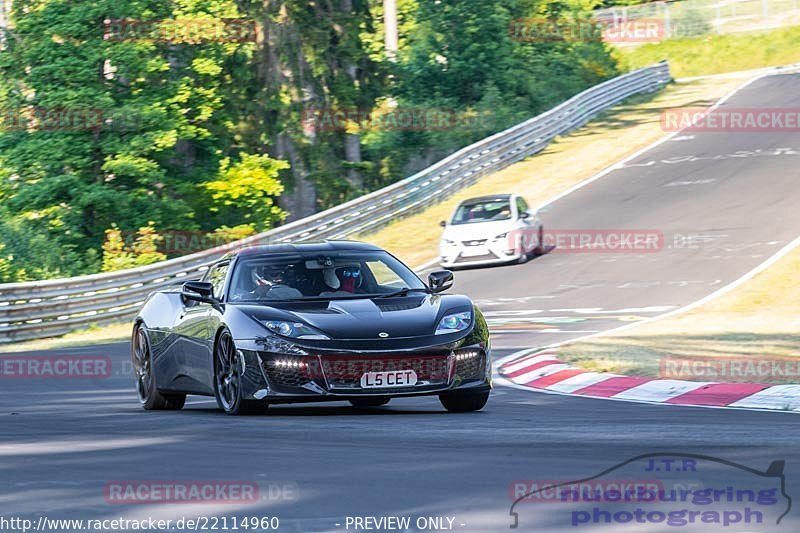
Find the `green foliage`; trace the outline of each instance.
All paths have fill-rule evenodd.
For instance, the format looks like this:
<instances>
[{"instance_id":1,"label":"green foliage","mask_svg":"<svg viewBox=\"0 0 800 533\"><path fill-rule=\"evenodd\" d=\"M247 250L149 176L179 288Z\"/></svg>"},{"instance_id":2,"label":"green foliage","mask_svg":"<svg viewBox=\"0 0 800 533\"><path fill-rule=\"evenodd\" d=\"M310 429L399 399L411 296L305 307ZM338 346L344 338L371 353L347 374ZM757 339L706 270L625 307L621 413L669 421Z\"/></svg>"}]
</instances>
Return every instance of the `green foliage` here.
<instances>
[{"instance_id":1,"label":"green foliage","mask_svg":"<svg viewBox=\"0 0 800 533\"><path fill-rule=\"evenodd\" d=\"M15 276L13 272L11 264L13 260L13 256L9 254L7 255L0 255L0 283L6 283L11 282L16 280ZM5 248L4 244L0 243L0 254L2 254Z\"/></svg>"},{"instance_id":2,"label":"green foliage","mask_svg":"<svg viewBox=\"0 0 800 533\"><path fill-rule=\"evenodd\" d=\"M633 69L648 65L664 59L669 60L672 76L683 77L706 75L735 71L790 64L800 62L800 25L763 32L707 36L679 39L671 39L658 43L648 44L628 49L620 49L616 53L621 64L627 69Z\"/></svg>"},{"instance_id":3,"label":"green foliage","mask_svg":"<svg viewBox=\"0 0 800 533\"><path fill-rule=\"evenodd\" d=\"M134 257L135 266L142 266L162 261L166 259L166 255L158 251L157 245L164 239L156 233L151 221L146 227L139 228L131 250Z\"/></svg>"},{"instance_id":4,"label":"green foliage","mask_svg":"<svg viewBox=\"0 0 800 533\"><path fill-rule=\"evenodd\" d=\"M679 15L675 18L674 23L676 27L675 33L676 37L694 37L708 34L713 31L713 27L706 13L699 8L692 6L687 6L679 10Z\"/></svg>"},{"instance_id":5,"label":"green foliage","mask_svg":"<svg viewBox=\"0 0 800 533\"><path fill-rule=\"evenodd\" d=\"M111 271L115 271L133 267L134 263L134 258L132 252L127 249L122 233L115 225L112 229L106 230L106 240L103 244L103 249L102 270L106 272Z\"/></svg>"},{"instance_id":6,"label":"green foliage","mask_svg":"<svg viewBox=\"0 0 800 533\"><path fill-rule=\"evenodd\" d=\"M38 218L35 213L25 212L13 215L7 210L0 195L0 242L4 247L2 254L9 265L6 270L7 281L26 281L52 278L98 271L100 254L98 250L79 251L72 245L57 247L49 237L51 231L47 219Z\"/></svg>"},{"instance_id":7,"label":"green foliage","mask_svg":"<svg viewBox=\"0 0 800 533\"><path fill-rule=\"evenodd\" d=\"M629 6L649 3L654 0L604 0L599 4L603 7L625 6Z\"/></svg>"},{"instance_id":8,"label":"green foliage","mask_svg":"<svg viewBox=\"0 0 800 533\"><path fill-rule=\"evenodd\" d=\"M538 114L581 91L619 73L606 45L598 40L534 40L528 43L513 37L511 22L531 18L563 20L588 19L595 1L556 2L533 0L417 0L415 32L408 37L408 46L402 50L395 71L398 106L449 109L456 117L456 127L423 131L387 131L372 135L366 149L372 158L382 157L384 176L379 176L377 185L422 168L439 157Z\"/></svg>"},{"instance_id":9,"label":"green foliage","mask_svg":"<svg viewBox=\"0 0 800 533\"><path fill-rule=\"evenodd\" d=\"M132 243L128 244L122 232L115 225L105 231L106 239L103 244L102 271L107 272L127 269L150 264L165 260L166 255L158 251L157 246L164 239L155 230L151 221L147 226L139 228Z\"/></svg>"},{"instance_id":10,"label":"green foliage","mask_svg":"<svg viewBox=\"0 0 800 533\"><path fill-rule=\"evenodd\" d=\"M207 239L215 246L221 246L238 241L256 234L256 230L253 224L241 224L236 226L230 227L224 225L212 232L206 234Z\"/></svg>"},{"instance_id":11,"label":"green foliage","mask_svg":"<svg viewBox=\"0 0 800 533\"><path fill-rule=\"evenodd\" d=\"M211 211L226 211L235 213L235 218L248 221L249 226L262 230L270 227L286 215L273 201L282 193L283 187L278 178L279 172L290 167L286 162L272 159L265 155L257 155L241 154L241 160L232 165L227 157L221 161L219 179L203 184L217 204Z\"/></svg>"},{"instance_id":12,"label":"green foliage","mask_svg":"<svg viewBox=\"0 0 800 533\"><path fill-rule=\"evenodd\" d=\"M152 221L156 228L214 229L215 219L201 216L215 200L200 184L220 178L231 155L237 157L236 127L240 114L230 88L240 82L230 74L252 57L255 43L171 42L148 38L135 28L110 39L104 20L181 20L175 26L193 21L242 16L231 0L158 2L120 2L116 0L22 0L15 2L12 14L15 26L6 50L0 52L0 107L6 128L0 134L0 189L7 211L0 232L8 234L7 248L31 278L62 276L92 271L99 266L99 252L104 240L104 227L139 228ZM247 219L230 216L235 223Z\"/></svg>"}]
</instances>

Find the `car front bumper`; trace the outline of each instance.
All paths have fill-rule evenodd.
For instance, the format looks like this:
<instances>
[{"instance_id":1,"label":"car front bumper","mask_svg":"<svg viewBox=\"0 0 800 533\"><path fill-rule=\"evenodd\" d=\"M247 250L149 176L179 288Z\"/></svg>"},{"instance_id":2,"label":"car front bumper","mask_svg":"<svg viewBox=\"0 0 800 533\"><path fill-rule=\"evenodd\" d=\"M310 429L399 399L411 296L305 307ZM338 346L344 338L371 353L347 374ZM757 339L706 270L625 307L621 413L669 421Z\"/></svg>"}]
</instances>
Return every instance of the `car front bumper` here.
<instances>
[{"instance_id":1,"label":"car front bumper","mask_svg":"<svg viewBox=\"0 0 800 533\"><path fill-rule=\"evenodd\" d=\"M473 244L467 245L467 241L454 243L440 242L440 266L447 268L464 266L502 264L519 260L522 254L522 250L515 246L511 247L507 240L498 240L481 239L474 241L469 241Z\"/></svg>"},{"instance_id":2,"label":"car front bumper","mask_svg":"<svg viewBox=\"0 0 800 533\"><path fill-rule=\"evenodd\" d=\"M243 386L244 397L278 403L338 400L368 396L398 397L407 396L436 395L453 391L479 392L491 389L491 355L486 346L472 346L453 350L446 350L440 347L409 351L363 352L328 352L318 351L304 355L277 354L262 351L240 350L246 362ZM366 372L381 372L395 370L414 370L418 380L413 386L380 387L362 387L361 377Z\"/></svg>"},{"instance_id":3,"label":"car front bumper","mask_svg":"<svg viewBox=\"0 0 800 533\"><path fill-rule=\"evenodd\" d=\"M510 254L491 252L477 256L465 256L460 253L455 256L450 256L442 255L440 258L440 265L444 268L452 268L474 266L483 266L497 264L503 264L518 261L522 254L518 252Z\"/></svg>"}]
</instances>

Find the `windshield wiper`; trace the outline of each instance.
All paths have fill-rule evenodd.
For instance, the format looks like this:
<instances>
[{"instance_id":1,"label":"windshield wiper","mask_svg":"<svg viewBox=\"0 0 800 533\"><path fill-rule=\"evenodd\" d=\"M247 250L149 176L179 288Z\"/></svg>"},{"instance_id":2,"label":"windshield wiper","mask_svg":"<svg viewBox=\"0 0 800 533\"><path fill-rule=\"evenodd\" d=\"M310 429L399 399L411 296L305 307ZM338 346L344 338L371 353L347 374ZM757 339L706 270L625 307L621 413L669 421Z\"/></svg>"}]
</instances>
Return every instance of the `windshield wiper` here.
<instances>
[{"instance_id":1,"label":"windshield wiper","mask_svg":"<svg viewBox=\"0 0 800 533\"><path fill-rule=\"evenodd\" d=\"M430 291L426 288L410 288L406 287L395 292L380 295L378 298L388 298L402 296L406 296L410 292L423 292L427 293Z\"/></svg>"}]
</instances>

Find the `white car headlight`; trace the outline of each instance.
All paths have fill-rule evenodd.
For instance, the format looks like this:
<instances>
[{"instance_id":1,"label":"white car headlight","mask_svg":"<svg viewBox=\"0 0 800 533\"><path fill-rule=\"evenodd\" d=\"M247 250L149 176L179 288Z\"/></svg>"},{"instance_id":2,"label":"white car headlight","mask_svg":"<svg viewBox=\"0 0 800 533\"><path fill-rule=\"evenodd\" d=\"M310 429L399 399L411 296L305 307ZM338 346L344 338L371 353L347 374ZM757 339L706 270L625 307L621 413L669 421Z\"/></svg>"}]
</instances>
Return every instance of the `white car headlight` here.
<instances>
[{"instance_id":1,"label":"white car headlight","mask_svg":"<svg viewBox=\"0 0 800 533\"><path fill-rule=\"evenodd\" d=\"M508 232L497 235L497 236L494 237L495 240L498 240L507 238L508 234Z\"/></svg>"},{"instance_id":2,"label":"white car headlight","mask_svg":"<svg viewBox=\"0 0 800 533\"><path fill-rule=\"evenodd\" d=\"M456 244L456 242L448 239L442 239L441 241L443 244L451 246Z\"/></svg>"},{"instance_id":3,"label":"white car headlight","mask_svg":"<svg viewBox=\"0 0 800 533\"><path fill-rule=\"evenodd\" d=\"M450 334L465 330L470 326L472 318L472 312L460 312L446 315L441 319L434 334Z\"/></svg>"},{"instance_id":4,"label":"white car headlight","mask_svg":"<svg viewBox=\"0 0 800 533\"><path fill-rule=\"evenodd\" d=\"M314 329L302 323L277 320L268 320L263 322L267 329L276 334L286 337L310 340L330 340L329 337Z\"/></svg>"}]
</instances>

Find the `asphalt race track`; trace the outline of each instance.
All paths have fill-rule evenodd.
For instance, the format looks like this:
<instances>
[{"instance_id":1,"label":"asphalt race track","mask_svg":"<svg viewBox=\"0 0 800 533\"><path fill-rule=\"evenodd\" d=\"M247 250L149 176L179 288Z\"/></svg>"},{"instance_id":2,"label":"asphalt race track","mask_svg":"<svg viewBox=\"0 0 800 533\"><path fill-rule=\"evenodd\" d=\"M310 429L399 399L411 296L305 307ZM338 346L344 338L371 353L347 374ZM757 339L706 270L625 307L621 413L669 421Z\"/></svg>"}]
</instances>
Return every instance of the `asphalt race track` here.
<instances>
[{"instance_id":1,"label":"asphalt race track","mask_svg":"<svg viewBox=\"0 0 800 533\"><path fill-rule=\"evenodd\" d=\"M0 516L63 518L171 518L203 516L278 516L281 531L346 531L347 517L407 516L413 519L409 531L446 530L485 532L509 530L515 484L585 479L641 454L702 454L701 467L685 471L685 485L747 489L775 480L713 461L719 458L762 472L774 461L785 460L785 489L789 497L800 495L800 425L793 414L648 405L541 394L498 386L485 411L472 414L446 414L435 398L398 400L383 408L356 410L344 404L271 407L269 415L253 418L226 417L206 398L192 397L182 412L143 412L136 402L125 343L64 350L56 353L110 357L113 369L108 378L81 380L4 379L0 391ZM800 134L775 132L679 135L547 207L542 216L548 229L620 229L661 231L665 247L650 254L549 253L523 265L457 272L456 288L476 298L490 317L495 336L496 357L614 327L683 306L742 276L800 235L799 186ZM776 526L788 503L779 497L760 524L737 525L697 524L682 526L600 523L571 526L572 503L524 503L518 507L520 531L798 531L800 519L796 504ZM256 483L260 490L257 502L167 503L120 504L107 501L110 482L222 480ZM782 75L756 80L722 106L800 108L800 76ZM448 517L439 528L415 526L417 517ZM661 482L662 470L644 476ZM629 470L615 479L633 479ZM721 502L705 509L727 508Z\"/></svg>"},{"instance_id":2,"label":"asphalt race track","mask_svg":"<svg viewBox=\"0 0 800 533\"><path fill-rule=\"evenodd\" d=\"M495 346L524 348L552 343L615 327L689 304L744 275L800 235L800 171L800 136L795 132L682 133L638 156L607 175L543 208L542 217L547 231L559 234L570 230L595 231L627 229L632 234L663 233L663 248L653 253L560 253L557 248L526 265L458 272L455 287L468 291L491 317L495 327L516 332L496 335ZM800 76L778 75L756 80L721 105L719 109L797 108L800 104Z\"/></svg>"}]
</instances>

